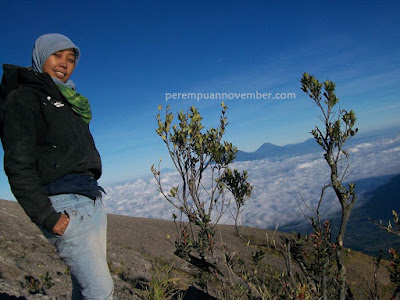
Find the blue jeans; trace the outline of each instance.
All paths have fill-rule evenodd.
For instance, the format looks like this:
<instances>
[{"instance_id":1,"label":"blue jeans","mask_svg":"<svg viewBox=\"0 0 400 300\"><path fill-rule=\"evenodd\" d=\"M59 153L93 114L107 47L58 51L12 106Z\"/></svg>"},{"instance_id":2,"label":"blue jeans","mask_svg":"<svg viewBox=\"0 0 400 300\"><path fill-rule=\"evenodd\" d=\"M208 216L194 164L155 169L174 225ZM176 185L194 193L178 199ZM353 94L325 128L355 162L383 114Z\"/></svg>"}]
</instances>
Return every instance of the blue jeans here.
<instances>
[{"instance_id":1,"label":"blue jeans","mask_svg":"<svg viewBox=\"0 0 400 300\"><path fill-rule=\"evenodd\" d=\"M62 236L53 233L41 227L43 233L56 248L58 253L62 259L69 267L73 286L72 299L112 299L114 290L112 278L110 274L106 258L106 249L107 217L101 199L93 200L85 196L73 194L63 194L49 197L55 210L69 215L70 221L67 228Z\"/></svg>"}]
</instances>

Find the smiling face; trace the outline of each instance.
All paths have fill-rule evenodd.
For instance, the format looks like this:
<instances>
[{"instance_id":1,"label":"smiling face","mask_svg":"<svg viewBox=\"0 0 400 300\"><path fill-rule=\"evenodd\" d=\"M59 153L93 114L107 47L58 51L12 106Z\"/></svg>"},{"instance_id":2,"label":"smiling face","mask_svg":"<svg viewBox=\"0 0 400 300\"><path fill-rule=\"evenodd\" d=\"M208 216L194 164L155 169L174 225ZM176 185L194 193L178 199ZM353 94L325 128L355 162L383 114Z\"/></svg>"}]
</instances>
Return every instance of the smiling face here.
<instances>
[{"instance_id":1,"label":"smiling face","mask_svg":"<svg viewBox=\"0 0 400 300\"><path fill-rule=\"evenodd\" d=\"M73 72L75 67L75 62L76 58L74 49L66 49L54 53L48 57L44 64L43 68L43 72L48 74L52 77L56 78L61 81L65 83L69 78Z\"/></svg>"}]
</instances>

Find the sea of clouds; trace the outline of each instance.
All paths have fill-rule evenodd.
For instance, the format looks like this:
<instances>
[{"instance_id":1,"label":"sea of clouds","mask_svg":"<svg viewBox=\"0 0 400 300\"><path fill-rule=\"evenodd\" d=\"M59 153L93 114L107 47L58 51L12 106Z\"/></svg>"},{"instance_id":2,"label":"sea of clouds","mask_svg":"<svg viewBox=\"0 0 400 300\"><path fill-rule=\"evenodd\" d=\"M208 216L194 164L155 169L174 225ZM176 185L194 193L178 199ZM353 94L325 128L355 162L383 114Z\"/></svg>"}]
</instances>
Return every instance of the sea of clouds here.
<instances>
[{"instance_id":1,"label":"sea of clouds","mask_svg":"<svg viewBox=\"0 0 400 300\"><path fill-rule=\"evenodd\" d=\"M316 207L322 186L329 182L329 170L321 151L309 154L282 158L268 158L260 160L236 162L231 167L248 171L248 181L254 186L251 197L246 203L242 216L244 225L270 229L274 229L277 223L280 227L305 222L304 213L310 215L308 207L312 209ZM400 173L400 133L393 133L385 136L374 135L370 138L352 142L349 160L350 165L346 182L355 182L358 195L358 206L368 201L368 195L379 186L387 182L393 176ZM168 202L158 190L154 177L149 177L137 179L129 183L105 186L106 194L104 201L108 213L119 214L138 217L167 219L171 220L172 213L177 213L176 209ZM328 191L321 207L322 214L328 217L339 210L340 206L332 191ZM172 186L180 184L180 178L178 172L166 172L161 174L162 184L168 192ZM233 218L228 210L221 219L221 223L233 224ZM205 175L206 182L210 182L210 172Z\"/></svg>"}]
</instances>

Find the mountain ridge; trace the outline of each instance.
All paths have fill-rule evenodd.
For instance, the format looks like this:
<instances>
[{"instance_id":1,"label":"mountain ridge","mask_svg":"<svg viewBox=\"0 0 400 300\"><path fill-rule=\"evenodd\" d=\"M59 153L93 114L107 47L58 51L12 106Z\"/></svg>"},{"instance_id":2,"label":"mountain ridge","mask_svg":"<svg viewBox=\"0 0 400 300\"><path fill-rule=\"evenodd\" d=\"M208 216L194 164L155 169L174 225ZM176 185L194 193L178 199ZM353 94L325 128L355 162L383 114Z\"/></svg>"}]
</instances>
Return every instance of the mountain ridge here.
<instances>
[{"instance_id":1,"label":"mountain ridge","mask_svg":"<svg viewBox=\"0 0 400 300\"><path fill-rule=\"evenodd\" d=\"M320 146L316 143L315 139L312 137L302 142L296 143L291 143L281 146L269 142L265 142L258 148L254 151L248 151L238 150L235 161L257 160L260 159L282 157L288 157L294 155L302 155L322 151ZM350 148L357 144L370 141L372 139L380 138L383 136L391 137L396 136L400 133L400 127L395 126L389 128L373 130L368 132L359 134L350 139L346 143L345 148Z\"/></svg>"},{"instance_id":2,"label":"mountain ridge","mask_svg":"<svg viewBox=\"0 0 400 300\"><path fill-rule=\"evenodd\" d=\"M313 138L310 138L303 142L281 146L276 145L269 142L266 142L259 147L256 151L252 152L247 152L239 150L236 156L235 161L242 161L257 160L266 158L281 157L287 157L295 155L300 155L312 153L316 152L321 149L315 142Z\"/></svg>"}]
</instances>

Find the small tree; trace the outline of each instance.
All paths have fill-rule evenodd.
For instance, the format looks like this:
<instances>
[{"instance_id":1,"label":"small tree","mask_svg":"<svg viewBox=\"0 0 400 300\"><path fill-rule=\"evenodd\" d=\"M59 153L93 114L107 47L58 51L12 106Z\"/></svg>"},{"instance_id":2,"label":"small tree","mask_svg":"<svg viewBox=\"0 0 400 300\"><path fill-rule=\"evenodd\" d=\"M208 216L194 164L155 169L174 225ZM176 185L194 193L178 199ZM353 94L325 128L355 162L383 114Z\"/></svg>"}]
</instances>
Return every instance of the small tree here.
<instances>
[{"instance_id":1,"label":"small tree","mask_svg":"<svg viewBox=\"0 0 400 300\"><path fill-rule=\"evenodd\" d=\"M390 274L390 279L396 286L392 299L400 299L400 254L393 248L389 248L388 251L391 261L389 270ZM386 226L381 220L378 222L370 218L370 222L371 221L382 229L385 230L391 234L395 235L400 237L400 218L398 213L394 210L392 210L392 221L388 221ZM379 265L380 259L378 255L378 267ZM382 254L379 255L382 256Z\"/></svg>"},{"instance_id":2,"label":"small tree","mask_svg":"<svg viewBox=\"0 0 400 300\"><path fill-rule=\"evenodd\" d=\"M352 110L348 111L343 109L333 110L339 101L335 93L335 84L328 80L321 84L314 76L304 73L301 81L302 89L314 102L321 111L320 119L322 123L322 127L317 127L310 132L324 151L324 157L330 168L330 183L324 186L322 189L318 206L316 210L316 217L313 221L317 228L316 233L320 234L320 237L324 237L321 233L325 231L324 226L320 220L319 209L324 198L324 194L327 188L332 187L341 206L341 220L339 230L335 239L334 247L338 272L339 287L338 292L338 298L342 300L346 299L346 294L350 292L346 284L346 268L344 262L344 238L347 225L351 212L356 200L355 183L349 183L347 187L343 183L348 174L348 152L344 149L344 145L347 140L355 135L359 131L355 126L356 118L355 114ZM327 299L326 289L322 298ZM328 239L325 244L329 246L330 234ZM322 260L324 264L328 261Z\"/></svg>"},{"instance_id":3,"label":"small tree","mask_svg":"<svg viewBox=\"0 0 400 300\"><path fill-rule=\"evenodd\" d=\"M233 216L235 221L235 228L240 238L243 239L241 232L242 232L240 228L242 224L241 219L240 221L240 216L243 210L243 207L248 199L250 198L253 186L247 181L247 172L243 171L242 173L235 169L233 171L229 168L227 168L224 173L220 180L232 194L235 200L235 204Z\"/></svg>"},{"instance_id":4,"label":"small tree","mask_svg":"<svg viewBox=\"0 0 400 300\"><path fill-rule=\"evenodd\" d=\"M311 224L313 231L310 235L303 238L298 235L293 234L288 237L282 237L282 247L275 247L285 258L287 273L286 279L291 287L301 284L308 288L317 299L328 299L328 295L333 296L336 292L336 277L332 269L334 261L336 246L331 240L331 223L328 219L321 224L320 220L310 216L309 220ZM297 263L303 276L297 274L297 278L294 275L292 264L292 260Z\"/></svg>"},{"instance_id":5,"label":"small tree","mask_svg":"<svg viewBox=\"0 0 400 300\"><path fill-rule=\"evenodd\" d=\"M173 114L169 112L168 106L163 120L160 115L161 105L157 117L158 127L156 131L166 145L172 161L180 176L180 183L172 187L168 193L164 190L161 180L160 164L156 167L150 167L157 182L157 187L166 200L174 206L180 212L181 216L178 221L177 215L173 214L178 235L175 243L177 250L177 255L184 257L189 255L194 248L203 260L214 248L214 242L215 226L229 206L230 200L225 197L226 188L235 193L239 187L244 188L244 193L241 188L238 197L234 194L236 201L243 201L237 204L240 208L251 194L251 187L247 180L246 172L241 173L236 170L231 170L228 166L234 160L237 148L222 139L226 131L227 122L226 113L227 108L222 102L222 111L218 127L205 130L202 124L202 117L199 112L193 105L186 114L182 111L177 115L179 123L173 125ZM190 226L186 226L182 219L182 214L186 216Z\"/></svg>"}]
</instances>

